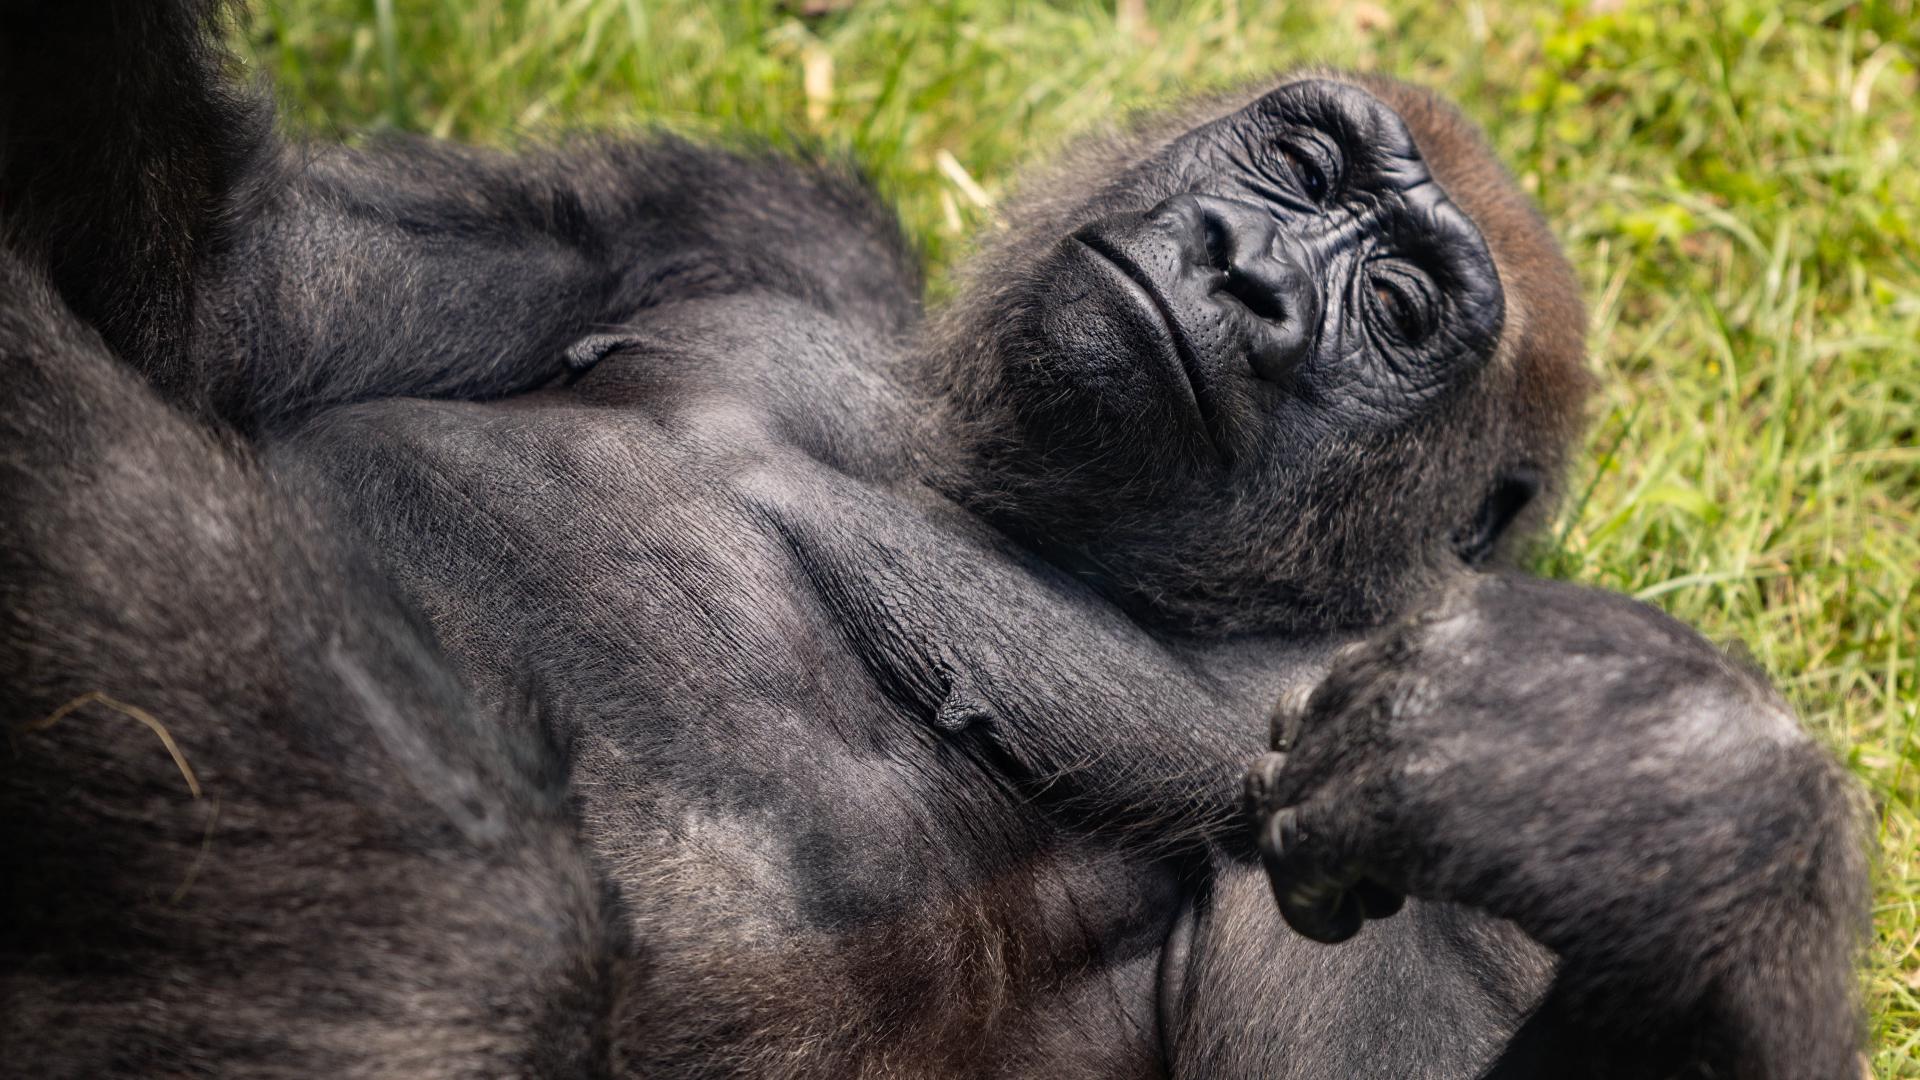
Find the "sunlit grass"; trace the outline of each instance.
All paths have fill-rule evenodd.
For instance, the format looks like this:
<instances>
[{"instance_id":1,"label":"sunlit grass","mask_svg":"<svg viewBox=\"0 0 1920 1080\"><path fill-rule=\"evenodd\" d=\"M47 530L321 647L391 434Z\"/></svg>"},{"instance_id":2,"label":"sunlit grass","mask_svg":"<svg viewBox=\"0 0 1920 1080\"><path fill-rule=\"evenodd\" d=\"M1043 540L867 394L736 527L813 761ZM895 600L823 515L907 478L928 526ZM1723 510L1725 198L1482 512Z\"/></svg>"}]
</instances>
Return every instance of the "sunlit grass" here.
<instances>
[{"instance_id":1,"label":"sunlit grass","mask_svg":"<svg viewBox=\"0 0 1920 1080\"><path fill-rule=\"evenodd\" d=\"M781 5L619 0L287 0L262 6L246 29L252 56L307 131L354 136L390 127L499 143L565 128L665 124L684 130L821 142L853 154L892 198L940 271L984 228L1015 170L1080 132L1175 95L1314 60L1378 69L1445 89L1486 126L1505 162L1546 208L1588 285L1594 368L1603 381L1593 436L1546 571L1651 598L1720 640L1740 640L1870 788L1880 852L1870 993L1877 1074L1920 1077L1920 427L1920 76L1920 38L1912 3L1457 3L1393 1L1266 6L1217 0L1118 14L1111 4L1001 0L914 4L862 0L815 18Z\"/></svg>"}]
</instances>

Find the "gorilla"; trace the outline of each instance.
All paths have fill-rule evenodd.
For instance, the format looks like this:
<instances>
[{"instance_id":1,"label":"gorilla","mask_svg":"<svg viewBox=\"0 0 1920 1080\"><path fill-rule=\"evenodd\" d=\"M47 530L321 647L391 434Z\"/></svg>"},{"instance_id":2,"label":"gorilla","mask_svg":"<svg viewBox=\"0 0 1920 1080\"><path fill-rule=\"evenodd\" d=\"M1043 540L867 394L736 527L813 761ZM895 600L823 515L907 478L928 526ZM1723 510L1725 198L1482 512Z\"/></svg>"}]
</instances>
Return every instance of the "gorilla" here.
<instances>
[{"instance_id":1,"label":"gorilla","mask_svg":"<svg viewBox=\"0 0 1920 1080\"><path fill-rule=\"evenodd\" d=\"M944 309L923 318L918 264L890 211L833 159L703 147L663 135L507 156L419 140L353 150L280 141L263 97L230 77L213 0L8 0L0 6L0 703L13 745L0 779L4 1029L9 1065L31 1075L868 1077L1843 1076L1856 1068L1853 971L1865 886L1851 785L1761 679L1641 605L1507 569L1556 491L1585 390L1578 290L1541 221L1453 109L1398 82L1313 71L1200 102L1078 151L1029 193Z\"/></svg>"}]
</instances>

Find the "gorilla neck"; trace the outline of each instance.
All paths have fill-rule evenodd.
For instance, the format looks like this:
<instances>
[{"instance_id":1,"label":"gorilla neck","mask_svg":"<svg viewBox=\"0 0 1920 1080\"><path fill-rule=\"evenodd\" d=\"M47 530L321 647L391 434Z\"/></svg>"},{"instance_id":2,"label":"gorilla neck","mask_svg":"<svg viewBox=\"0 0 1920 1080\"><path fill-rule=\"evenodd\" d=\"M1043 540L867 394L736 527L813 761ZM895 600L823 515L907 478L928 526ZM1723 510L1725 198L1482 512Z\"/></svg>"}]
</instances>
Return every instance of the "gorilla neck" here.
<instances>
[{"instance_id":1,"label":"gorilla neck","mask_svg":"<svg viewBox=\"0 0 1920 1080\"><path fill-rule=\"evenodd\" d=\"M1060 571L1091 587L1146 629L1183 635L1306 634L1371 625L1423 588L1444 554L1445 530L1424 525L1436 516L1399 513L1392 491L1429 490L1454 499L1463 481L1413 453L1420 439L1357 441L1302 463L1278 484L1256 470L1251 481L1223 483L1217 467L1171 445L1156 459L1151 448L1122 463L1097 448L1041 445L1041 441L1076 429L1071 416L1050 425L1020 411L990 337L940 316L908 347L859 334L798 304L723 300L691 303L652 322L639 356L599 368L575 390L608 403L677 399L697 409L735 409L766 417L786 443L844 475L903 493L930 488ZM689 353L705 355L712 363L689 363Z\"/></svg>"},{"instance_id":2,"label":"gorilla neck","mask_svg":"<svg viewBox=\"0 0 1920 1080\"><path fill-rule=\"evenodd\" d=\"M1272 474L1223 481L1217 463L1198 462L1177 446L1124 459L1103 449L1040 444L1057 432L1074 430L1070 419L1038 424L1016 408L1000 362L979 345L962 345L941 355L916 355L904 371L920 380L914 396L940 403L925 431L932 437L913 454L918 478L1049 563L1095 589L1143 626L1179 635L1312 634L1369 626L1390 616L1452 562L1442 528L1428 524L1436 515L1403 514L1392 492L1427 488L1450 500L1475 481L1446 476L1414 454L1418 441L1374 440L1327 447L1274 483Z\"/></svg>"}]
</instances>

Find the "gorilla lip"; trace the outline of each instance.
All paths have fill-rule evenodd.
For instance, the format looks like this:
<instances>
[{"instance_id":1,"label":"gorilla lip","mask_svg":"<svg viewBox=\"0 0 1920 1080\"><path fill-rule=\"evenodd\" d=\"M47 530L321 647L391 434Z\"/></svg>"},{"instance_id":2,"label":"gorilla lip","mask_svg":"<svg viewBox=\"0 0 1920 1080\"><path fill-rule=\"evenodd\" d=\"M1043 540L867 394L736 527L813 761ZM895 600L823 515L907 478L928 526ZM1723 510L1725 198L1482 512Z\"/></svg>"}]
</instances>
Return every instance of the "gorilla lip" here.
<instances>
[{"instance_id":1,"label":"gorilla lip","mask_svg":"<svg viewBox=\"0 0 1920 1080\"><path fill-rule=\"evenodd\" d=\"M1140 305L1154 314L1170 347L1173 362L1170 366L1178 375L1176 382L1183 388L1193 421L1202 439L1217 456L1224 460L1226 455L1216 440L1209 419L1209 395L1202 374L1183 331L1146 275L1129 261L1114 251L1096 235L1090 236L1084 230L1073 235L1072 239L1108 267Z\"/></svg>"}]
</instances>

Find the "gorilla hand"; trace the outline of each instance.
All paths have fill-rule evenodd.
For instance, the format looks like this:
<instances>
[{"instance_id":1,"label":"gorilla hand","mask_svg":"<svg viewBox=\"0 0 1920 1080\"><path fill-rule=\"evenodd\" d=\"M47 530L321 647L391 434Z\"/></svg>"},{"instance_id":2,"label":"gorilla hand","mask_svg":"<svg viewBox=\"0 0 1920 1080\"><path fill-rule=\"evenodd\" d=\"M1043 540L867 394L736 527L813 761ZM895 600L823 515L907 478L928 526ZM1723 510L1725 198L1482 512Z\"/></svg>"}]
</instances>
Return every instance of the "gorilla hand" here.
<instances>
[{"instance_id":1,"label":"gorilla hand","mask_svg":"<svg viewBox=\"0 0 1920 1080\"><path fill-rule=\"evenodd\" d=\"M1849 1069L1855 1040L1851 968L1866 887L1847 778L1797 727L1789 710L1758 675L1735 665L1682 624L1621 596L1518 577L1469 577L1452 584L1433 605L1347 652L1307 699L1283 705L1274 718L1274 747L1247 774L1247 800L1265 865L1285 920L1308 938L1337 943L1398 909L1402 896L1466 904L1510 920L1561 957L1560 973L1547 1005L1568 1028L1623 1034L1663 1048L1632 1059L1651 1068L1712 1066L1743 1076L1840 1075Z\"/></svg>"}]
</instances>

